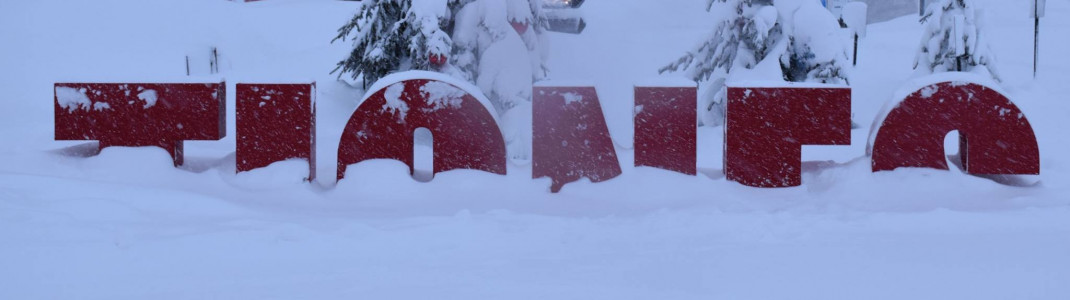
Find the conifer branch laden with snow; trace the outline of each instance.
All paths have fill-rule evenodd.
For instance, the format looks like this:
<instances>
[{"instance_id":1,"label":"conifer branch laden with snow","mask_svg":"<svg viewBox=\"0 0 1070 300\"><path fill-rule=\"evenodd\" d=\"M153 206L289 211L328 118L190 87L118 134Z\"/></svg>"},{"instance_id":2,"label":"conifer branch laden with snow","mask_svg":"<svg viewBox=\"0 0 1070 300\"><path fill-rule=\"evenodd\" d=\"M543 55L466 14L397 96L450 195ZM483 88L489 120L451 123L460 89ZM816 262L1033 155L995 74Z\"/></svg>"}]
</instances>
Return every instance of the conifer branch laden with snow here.
<instances>
[{"instance_id":1,"label":"conifer branch laden with snow","mask_svg":"<svg viewBox=\"0 0 1070 300\"><path fill-rule=\"evenodd\" d=\"M452 41L446 30L450 24L453 10L472 0L365 0L361 7L351 20L338 30L338 34L331 42L353 40L354 47L349 56L338 63L332 73L341 71L338 75L349 74L354 80L362 78L365 86L392 72L400 70L434 70L448 67L448 56L451 50Z\"/></svg>"},{"instance_id":2,"label":"conifer branch laden with snow","mask_svg":"<svg viewBox=\"0 0 1070 300\"><path fill-rule=\"evenodd\" d=\"M707 0L707 10L711 9L715 3L723 3L734 8L736 17L722 21L707 40L702 43L695 49L687 53L675 62L660 69L659 73L682 73L693 80L702 81L709 79L715 71L722 70L726 73L730 72L735 65L750 68L763 59L782 34L778 23L775 9L769 10L763 8L771 8L772 0ZM746 52L744 56L739 56L740 51Z\"/></svg>"},{"instance_id":3,"label":"conifer branch laden with snow","mask_svg":"<svg viewBox=\"0 0 1070 300\"><path fill-rule=\"evenodd\" d=\"M981 73L990 76L997 81L1001 81L995 65L995 57L988 43L981 11L977 10L973 0L943 0L937 3L930 4L921 20L925 27L925 32L922 37L915 60L914 69L921 75L943 72L955 71Z\"/></svg>"}]
</instances>

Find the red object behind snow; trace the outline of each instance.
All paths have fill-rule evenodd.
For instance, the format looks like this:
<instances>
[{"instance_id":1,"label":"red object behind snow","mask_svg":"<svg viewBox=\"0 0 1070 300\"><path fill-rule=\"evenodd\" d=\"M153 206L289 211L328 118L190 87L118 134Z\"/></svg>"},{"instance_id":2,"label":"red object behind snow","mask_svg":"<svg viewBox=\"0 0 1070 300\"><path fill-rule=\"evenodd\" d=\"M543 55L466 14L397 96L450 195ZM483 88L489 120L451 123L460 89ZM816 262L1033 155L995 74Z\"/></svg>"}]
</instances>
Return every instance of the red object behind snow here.
<instances>
[{"instance_id":1,"label":"red object behind snow","mask_svg":"<svg viewBox=\"0 0 1070 300\"><path fill-rule=\"evenodd\" d=\"M526 22L522 22L510 21L510 23L516 32L521 36L525 34L529 27L529 24Z\"/></svg>"},{"instance_id":2,"label":"red object behind snow","mask_svg":"<svg viewBox=\"0 0 1070 300\"><path fill-rule=\"evenodd\" d=\"M436 67L440 67L446 64L447 60L448 59L446 55L442 54L430 54L429 57L429 63L432 65Z\"/></svg>"}]
</instances>

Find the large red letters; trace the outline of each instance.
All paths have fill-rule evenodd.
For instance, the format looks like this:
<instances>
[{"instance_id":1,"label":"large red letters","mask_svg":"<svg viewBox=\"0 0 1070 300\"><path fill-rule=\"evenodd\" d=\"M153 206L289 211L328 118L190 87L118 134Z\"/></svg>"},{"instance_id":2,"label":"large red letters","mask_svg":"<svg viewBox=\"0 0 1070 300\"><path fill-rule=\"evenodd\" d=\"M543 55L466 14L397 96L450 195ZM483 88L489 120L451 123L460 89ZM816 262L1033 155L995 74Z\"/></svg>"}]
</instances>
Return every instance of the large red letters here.
<instances>
[{"instance_id":1,"label":"large red letters","mask_svg":"<svg viewBox=\"0 0 1070 300\"><path fill-rule=\"evenodd\" d=\"M1029 123L1019 108L997 91L979 84L944 82L926 86L903 99L884 117L872 139L872 168L874 172L906 167L948 168L943 149L944 136L953 129L961 131L962 167L970 174L1040 174L1038 141ZM350 117L339 143L337 179L343 178L347 166L371 159L396 159L413 167L413 132L426 127L433 135L434 173L457 169L474 169L505 175L507 150L489 103L446 79L405 79L389 84L369 95ZM175 166L183 163L183 140L219 140L225 136L225 83L56 83L55 88L55 140L100 140L100 146L159 146L173 155ZM728 91L724 166L727 179L754 187L785 187L801 185L801 146L850 144L850 88L785 88L729 87ZM553 193L567 184L585 177L596 183L621 175L621 169L594 87L537 86L533 90L532 178L551 177ZM237 172L246 171L291 158L309 159L309 180L315 177L315 84L237 84ZM661 168L696 175L695 87L635 87L635 165Z\"/></svg>"},{"instance_id":2,"label":"large red letters","mask_svg":"<svg viewBox=\"0 0 1070 300\"><path fill-rule=\"evenodd\" d=\"M264 167L276 162L294 158L308 159L310 168L308 180L314 180L316 163L315 156L316 137L315 117L316 113L315 98L315 84L236 84L236 124L237 128L236 155L236 171L241 172Z\"/></svg>"},{"instance_id":3,"label":"large red letters","mask_svg":"<svg viewBox=\"0 0 1070 300\"><path fill-rule=\"evenodd\" d=\"M55 140L98 140L100 149L111 146L158 146L170 152L176 166L183 164L183 140L219 140L225 136L225 83L187 83L171 84L149 83L56 83L55 88Z\"/></svg>"},{"instance_id":4,"label":"large red letters","mask_svg":"<svg viewBox=\"0 0 1070 300\"><path fill-rule=\"evenodd\" d=\"M593 182L605 181L621 174L620 166L603 115L595 87L546 87L536 86L533 91L533 131L532 174L533 178L550 177L552 181L551 192L557 192L567 183L586 177Z\"/></svg>"},{"instance_id":5,"label":"large red letters","mask_svg":"<svg viewBox=\"0 0 1070 300\"><path fill-rule=\"evenodd\" d=\"M635 165L655 167L691 175L696 175L697 145L697 122L696 107L697 87L635 87L634 137Z\"/></svg>"},{"instance_id":6,"label":"large red letters","mask_svg":"<svg viewBox=\"0 0 1070 300\"><path fill-rule=\"evenodd\" d=\"M847 88L757 88L729 87L728 94L724 163L727 178L745 185L757 187L786 187L801 185L801 146L818 144L833 145L850 145L850 120L851 90Z\"/></svg>"},{"instance_id":7,"label":"large red letters","mask_svg":"<svg viewBox=\"0 0 1070 300\"><path fill-rule=\"evenodd\" d=\"M458 169L474 169L500 174L506 174L506 159L505 144L499 128L491 112L472 95L458 87L442 81L423 79L413 79L395 83L374 93L360 104L345 127L338 151L338 178L342 179L348 165L371 159L395 159L406 163L413 172L413 132L419 128L426 128L432 133L434 154L434 173Z\"/></svg>"},{"instance_id":8,"label":"large red letters","mask_svg":"<svg viewBox=\"0 0 1070 300\"><path fill-rule=\"evenodd\" d=\"M978 84L945 82L928 86L910 95L896 106L883 121L872 145L872 171L892 170L901 167L920 167L940 169L948 169L943 146L944 138L950 131L960 130L960 154L964 171L970 174L1039 174L1039 151L1033 128L1019 108L1003 95L992 89Z\"/></svg>"}]
</instances>

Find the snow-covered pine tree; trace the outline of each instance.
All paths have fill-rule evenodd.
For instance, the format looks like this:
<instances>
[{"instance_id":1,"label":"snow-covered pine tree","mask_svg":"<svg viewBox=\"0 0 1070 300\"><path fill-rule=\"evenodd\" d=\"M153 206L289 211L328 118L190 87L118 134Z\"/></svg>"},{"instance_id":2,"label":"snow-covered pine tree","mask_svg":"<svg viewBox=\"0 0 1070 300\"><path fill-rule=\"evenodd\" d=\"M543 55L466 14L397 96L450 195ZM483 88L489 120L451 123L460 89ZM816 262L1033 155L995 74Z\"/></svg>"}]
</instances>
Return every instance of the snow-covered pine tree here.
<instances>
[{"instance_id":1,"label":"snow-covered pine tree","mask_svg":"<svg viewBox=\"0 0 1070 300\"><path fill-rule=\"evenodd\" d=\"M921 21L926 27L916 56L914 68L919 75L953 71L971 72L986 74L999 82L1000 78L994 63L995 58L988 43L981 11L977 10L973 0L941 0L929 5Z\"/></svg>"},{"instance_id":2,"label":"snow-covered pine tree","mask_svg":"<svg viewBox=\"0 0 1070 300\"><path fill-rule=\"evenodd\" d=\"M660 69L659 73L678 73L699 83L699 94L700 100L699 121L706 125L715 126L723 124L724 82L733 70L741 68L754 68L768 55L780 38L782 31L777 19L778 13L771 0L707 0L707 11L711 10L715 4L730 10L706 40L680 58L675 62Z\"/></svg>"},{"instance_id":3,"label":"snow-covered pine tree","mask_svg":"<svg viewBox=\"0 0 1070 300\"><path fill-rule=\"evenodd\" d=\"M814 0L779 0L774 4L774 0L707 0L707 10L716 7L728 9L727 14L708 38L675 62L660 69L659 73L678 73L699 83L700 125L718 126L724 123L723 107L726 97L725 82L729 80L749 80L807 82L842 84L848 83L848 46L845 39L840 39L838 20ZM789 20L781 20L781 16L787 16Z\"/></svg>"},{"instance_id":4,"label":"snow-covered pine tree","mask_svg":"<svg viewBox=\"0 0 1070 300\"><path fill-rule=\"evenodd\" d=\"M354 48L348 57L338 63L333 72L341 71L338 75L349 74L354 80L362 79L365 86L392 72L403 70L429 70L448 69L448 56L451 50L452 41L447 31L454 10L468 0L365 0L355 16L338 30L338 34L332 42L339 40L354 40Z\"/></svg>"}]
</instances>

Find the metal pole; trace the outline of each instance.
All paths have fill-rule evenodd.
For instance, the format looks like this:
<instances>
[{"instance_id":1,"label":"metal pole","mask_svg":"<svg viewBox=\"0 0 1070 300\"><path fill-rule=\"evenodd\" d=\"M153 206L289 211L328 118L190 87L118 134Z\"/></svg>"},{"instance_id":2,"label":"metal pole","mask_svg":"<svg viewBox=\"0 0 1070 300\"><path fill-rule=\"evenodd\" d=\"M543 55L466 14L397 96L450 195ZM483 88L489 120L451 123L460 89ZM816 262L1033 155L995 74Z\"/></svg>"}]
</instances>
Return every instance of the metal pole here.
<instances>
[{"instance_id":1,"label":"metal pole","mask_svg":"<svg viewBox=\"0 0 1070 300\"><path fill-rule=\"evenodd\" d=\"M919 16L923 16L925 15L926 5L926 0L920 0L919 12Z\"/></svg>"},{"instance_id":2,"label":"metal pole","mask_svg":"<svg viewBox=\"0 0 1070 300\"><path fill-rule=\"evenodd\" d=\"M854 50L853 61L853 65L857 66L858 45L858 38L859 40L858 34L855 34L854 37Z\"/></svg>"},{"instance_id":3,"label":"metal pole","mask_svg":"<svg viewBox=\"0 0 1070 300\"><path fill-rule=\"evenodd\" d=\"M1035 79L1037 76L1038 65L1039 51L1039 15L1035 19L1035 27L1034 58L1034 67L1033 74Z\"/></svg>"}]
</instances>

